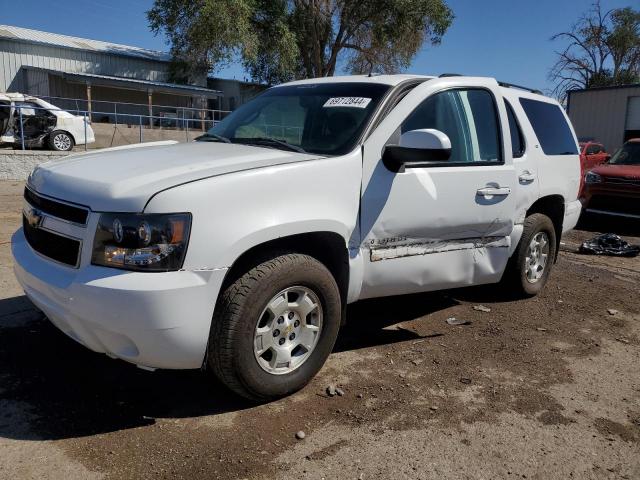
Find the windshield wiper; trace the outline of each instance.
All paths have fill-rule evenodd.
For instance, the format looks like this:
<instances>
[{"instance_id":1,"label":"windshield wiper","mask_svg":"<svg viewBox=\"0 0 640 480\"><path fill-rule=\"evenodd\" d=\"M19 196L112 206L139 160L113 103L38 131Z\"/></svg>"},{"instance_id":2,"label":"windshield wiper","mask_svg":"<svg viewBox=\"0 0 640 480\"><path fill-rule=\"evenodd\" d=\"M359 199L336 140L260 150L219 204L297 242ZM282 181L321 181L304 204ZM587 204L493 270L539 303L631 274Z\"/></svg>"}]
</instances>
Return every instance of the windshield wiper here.
<instances>
[{"instance_id":1,"label":"windshield wiper","mask_svg":"<svg viewBox=\"0 0 640 480\"><path fill-rule=\"evenodd\" d=\"M278 146L283 147L292 151L303 153L307 153L303 148L296 145L291 144L285 141L274 138L268 137L255 137L257 138L237 139L235 140L242 140L242 142L247 144L264 145L274 145Z\"/></svg>"},{"instance_id":2,"label":"windshield wiper","mask_svg":"<svg viewBox=\"0 0 640 480\"><path fill-rule=\"evenodd\" d=\"M211 133L207 133L201 136L200 136L195 139L197 141L217 141L225 143L231 143L230 139L227 138L223 136Z\"/></svg>"}]
</instances>

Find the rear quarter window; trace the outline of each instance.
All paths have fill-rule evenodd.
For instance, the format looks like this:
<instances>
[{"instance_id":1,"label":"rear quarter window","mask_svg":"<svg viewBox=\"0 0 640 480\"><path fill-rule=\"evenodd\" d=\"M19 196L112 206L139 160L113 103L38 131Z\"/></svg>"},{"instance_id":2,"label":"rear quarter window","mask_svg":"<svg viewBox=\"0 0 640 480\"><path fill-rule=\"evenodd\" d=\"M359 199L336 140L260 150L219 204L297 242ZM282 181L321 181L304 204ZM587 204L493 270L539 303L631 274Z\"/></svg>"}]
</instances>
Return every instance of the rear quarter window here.
<instances>
[{"instance_id":1,"label":"rear quarter window","mask_svg":"<svg viewBox=\"0 0 640 480\"><path fill-rule=\"evenodd\" d=\"M560 106L551 103L543 102L525 98L520 98L520 102L534 130L543 151L546 155L573 155L578 154L577 146L570 128L562 111Z\"/></svg>"}]
</instances>

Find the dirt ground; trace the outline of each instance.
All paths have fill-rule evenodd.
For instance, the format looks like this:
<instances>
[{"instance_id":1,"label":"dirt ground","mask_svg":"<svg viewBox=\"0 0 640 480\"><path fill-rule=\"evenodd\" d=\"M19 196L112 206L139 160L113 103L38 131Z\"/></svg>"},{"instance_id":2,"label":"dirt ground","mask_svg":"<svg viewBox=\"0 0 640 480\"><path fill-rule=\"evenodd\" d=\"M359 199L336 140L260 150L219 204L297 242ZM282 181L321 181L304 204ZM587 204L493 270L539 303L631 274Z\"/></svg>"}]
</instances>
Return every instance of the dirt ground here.
<instances>
[{"instance_id":1,"label":"dirt ground","mask_svg":"<svg viewBox=\"0 0 640 480\"><path fill-rule=\"evenodd\" d=\"M53 328L28 302L12 276L9 238L20 222L21 183L0 182L0 478L88 479L97 478L383 479L640 478L640 259L582 256L574 250L595 231L615 231L640 244L638 224L591 222L566 236L550 282L539 298L512 302L495 286L369 301L349 307L349 320L328 363L308 387L288 398L259 407L240 400L201 372L147 372L84 349ZM324 391L329 384L340 385L345 396L328 397ZM445 320L452 316L472 323L451 327ZM307 434L302 441L294 437L299 429ZM473 309L479 304L492 309L488 312Z\"/></svg>"}]
</instances>

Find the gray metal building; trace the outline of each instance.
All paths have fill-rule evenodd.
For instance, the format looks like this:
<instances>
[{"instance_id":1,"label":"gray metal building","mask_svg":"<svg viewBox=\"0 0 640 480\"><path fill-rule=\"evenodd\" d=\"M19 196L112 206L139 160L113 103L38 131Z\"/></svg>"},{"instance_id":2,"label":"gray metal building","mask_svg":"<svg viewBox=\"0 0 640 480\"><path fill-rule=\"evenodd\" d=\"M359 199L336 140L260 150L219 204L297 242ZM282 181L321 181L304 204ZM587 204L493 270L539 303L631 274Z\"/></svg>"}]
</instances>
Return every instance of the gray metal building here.
<instances>
[{"instance_id":1,"label":"gray metal building","mask_svg":"<svg viewBox=\"0 0 640 480\"><path fill-rule=\"evenodd\" d=\"M640 84L628 85L569 91L567 110L579 140L594 140L603 144L608 152L612 153L616 150L627 140L631 138L640 138Z\"/></svg>"},{"instance_id":2,"label":"gray metal building","mask_svg":"<svg viewBox=\"0 0 640 480\"><path fill-rule=\"evenodd\" d=\"M19 92L43 97L61 108L73 110L84 110L93 113L93 120L114 121L110 112L114 109L120 114L135 114L154 115L184 113L185 109L218 110L230 110L244 102L245 98L242 94L244 82L229 79L219 83L230 95L225 99L225 92L211 86L211 80L203 76L190 85L171 83L169 77L169 54L125 45L75 37L5 25L0 25L0 92ZM216 113L206 112L209 117Z\"/></svg>"}]
</instances>

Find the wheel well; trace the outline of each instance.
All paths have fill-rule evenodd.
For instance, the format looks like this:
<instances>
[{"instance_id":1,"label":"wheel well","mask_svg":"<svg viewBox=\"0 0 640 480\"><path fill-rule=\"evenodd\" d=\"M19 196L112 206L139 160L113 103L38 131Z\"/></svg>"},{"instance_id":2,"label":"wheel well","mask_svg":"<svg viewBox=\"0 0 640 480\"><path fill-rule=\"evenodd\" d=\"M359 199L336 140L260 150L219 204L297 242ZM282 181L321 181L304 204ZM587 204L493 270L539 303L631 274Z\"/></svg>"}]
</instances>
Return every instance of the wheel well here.
<instances>
[{"instance_id":1,"label":"wheel well","mask_svg":"<svg viewBox=\"0 0 640 480\"><path fill-rule=\"evenodd\" d=\"M324 264L334 277L339 288L344 312L346 305L349 277L349 259L348 252L344 238L339 234L332 232L311 232L278 238L255 246L245 252L234 262L226 276L222 286L221 291L234 282L248 270L279 253L297 253L309 255Z\"/></svg>"},{"instance_id":2,"label":"wheel well","mask_svg":"<svg viewBox=\"0 0 640 480\"><path fill-rule=\"evenodd\" d=\"M565 205L564 198L560 195L550 195L539 199L527 210L526 216L527 217L535 213L540 213L549 217L553 223L556 233L556 258L557 260L562 233L562 229L565 210Z\"/></svg>"}]
</instances>

